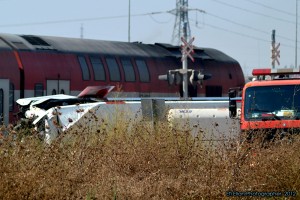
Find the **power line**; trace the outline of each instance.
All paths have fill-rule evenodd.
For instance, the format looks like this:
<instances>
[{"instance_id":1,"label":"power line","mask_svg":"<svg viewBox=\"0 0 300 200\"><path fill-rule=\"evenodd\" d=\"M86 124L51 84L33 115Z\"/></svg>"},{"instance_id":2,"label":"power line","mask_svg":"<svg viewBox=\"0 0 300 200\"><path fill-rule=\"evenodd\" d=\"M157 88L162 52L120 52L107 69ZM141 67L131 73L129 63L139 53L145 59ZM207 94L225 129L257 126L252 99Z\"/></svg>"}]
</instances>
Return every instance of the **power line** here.
<instances>
[{"instance_id":1,"label":"power line","mask_svg":"<svg viewBox=\"0 0 300 200\"><path fill-rule=\"evenodd\" d=\"M271 41L267 40L256 37L242 33L234 31L221 27L220 27L213 25L205 23L205 27L206 26L216 29L224 31L229 33L233 33L233 34L241 36L246 37L260 41L266 42L270 42Z\"/></svg>"},{"instance_id":2,"label":"power line","mask_svg":"<svg viewBox=\"0 0 300 200\"><path fill-rule=\"evenodd\" d=\"M295 22L293 21L292 21L276 17L275 17L268 15L267 15L263 13L258 12L243 8L227 3L217 0L211 0L214 1L220 4L226 5L226 6L241 10L245 12L248 12L249 13L258 15L272 19L284 22L293 24L294 26Z\"/></svg>"},{"instance_id":3,"label":"power line","mask_svg":"<svg viewBox=\"0 0 300 200\"><path fill-rule=\"evenodd\" d=\"M295 17L296 15L291 13L284 10L278 9L264 4L251 0L245 0L243 1L247 1L253 4L255 4L271 10L277 11L278 12L283 13L287 15Z\"/></svg>"},{"instance_id":4,"label":"power line","mask_svg":"<svg viewBox=\"0 0 300 200\"><path fill-rule=\"evenodd\" d=\"M269 43L271 41L257 37L250 35L234 31L221 27L220 27L213 25L205 23L205 26L207 26L211 28L219 30L230 33L240 36L250 38L255 40ZM290 45L282 44L281 45L281 46L288 47L288 48L292 48L294 49L295 47ZM191 21L193 21L192 18ZM196 28L198 28L197 26Z\"/></svg>"},{"instance_id":5,"label":"power line","mask_svg":"<svg viewBox=\"0 0 300 200\"><path fill-rule=\"evenodd\" d=\"M91 21L106 20L113 19L124 18L128 18L128 15L121 15L117 16L101 17L87 18L69 19L62 20L58 20L39 22L26 23L10 24L6 24L0 25L0 27L17 27L26 26L41 25L52 24L67 23L74 22ZM135 17L152 15L163 14L168 13L168 11L162 11L158 12L154 12L139 14L131 15L131 17Z\"/></svg>"},{"instance_id":6,"label":"power line","mask_svg":"<svg viewBox=\"0 0 300 200\"><path fill-rule=\"evenodd\" d=\"M255 28L251 26L239 23L232 20L230 20L226 18L221 17L213 14L209 13L206 12L207 15L221 20L225 21L229 23L231 23L238 26L245 28L261 33L269 35L271 33L266 31L265 31ZM280 35L277 35L277 37L293 42L294 42L294 40Z\"/></svg>"},{"instance_id":7,"label":"power line","mask_svg":"<svg viewBox=\"0 0 300 200\"><path fill-rule=\"evenodd\" d=\"M0 25L0 27L15 27L26 26L39 25L54 24L63 23L78 22L89 21L106 20L122 18L126 18L129 16L127 15L121 15L117 16L100 17L88 18L69 19L63 20L58 20L39 22L26 23L18 24L12 24ZM209 13L203 11L198 9L190 9L191 11L195 11L207 14L208 16L216 18L233 24L239 26L255 31L265 34L269 35L271 33L261 30L260 30L251 26L245 25L216 15ZM267 40L266 40L246 34L234 31L224 28L209 24L205 23L205 25L211 28L228 32L237 35L257 40L265 42L271 42ZM153 15L171 13L173 10L169 11L163 11L146 13L130 15L133 17L148 16L150 16L153 20L152 16ZM289 41L295 41L293 40L283 36L276 36L279 37ZM290 48L294 48L293 46L282 44L282 46L285 46ZM157 24L162 22L156 22L158 21L154 20ZM189 19L193 22L195 20ZM215 0L213 1L217 1L219 0ZM198 28L197 26L194 27Z\"/></svg>"},{"instance_id":8,"label":"power line","mask_svg":"<svg viewBox=\"0 0 300 200\"><path fill-rule=\"evenodd\" d=\"M159 24L164 24L168 23L173 19L171 18L166 21L159 21L156 19L151 15L148 16L155 22Z\"/></svg>"},{"instance_id":9,"label":"power line","mask_svg":"<svg viewBox=\"0 0 300 200\"><path fill-rule=\"evenodd\" d=\"M57 20L40 22L24 23L16 24L12 24L0 25L0 27L16 27L25 26L40 25L53 24L64 23L88 21L107 20L111 19L126 18L129 16L125 15L121 15L119 16L100 17L90 18L81 18L75 19ZM246 28L262 33L267 34L269 34L269 32L261 30L258 29L247 25L236 22L232 20L227 19L213 14L201 11L201 13L203 13L207 14L207 15L233 24ZM166 22L159 22L152 17L152 15L170 13L170 11L162 11L158 12L153 12L140 14L130 15L134 17L145 16L150 16L152 20L156 22L157 23L168 23ZM291 39L280 35L276 36L290 41L295 41ZM198 9L192 9L192 11L198 11Z\"/></svg>"}]
</instances>

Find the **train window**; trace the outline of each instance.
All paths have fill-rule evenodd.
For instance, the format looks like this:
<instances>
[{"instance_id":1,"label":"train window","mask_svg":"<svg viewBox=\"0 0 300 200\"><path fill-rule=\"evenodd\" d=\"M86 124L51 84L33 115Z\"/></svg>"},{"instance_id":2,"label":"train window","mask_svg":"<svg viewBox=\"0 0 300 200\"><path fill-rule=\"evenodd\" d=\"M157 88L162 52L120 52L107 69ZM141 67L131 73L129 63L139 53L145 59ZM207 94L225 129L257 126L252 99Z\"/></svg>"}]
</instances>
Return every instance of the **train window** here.
<instances>
[{"instance_id":1,"label":"train window","mask_svg":"<svg viewBox=\"0 0 300 200\"><path fill-rule=\"evenodd\" d=\"M49 44L40 38L35 36L27 35L23 35L20 37L22 37L31 44L33 45L44 46L50 46Z\"/></svg>"},{"instance_id":2,"label":"train window","mask_svg":"<svg viewBox=\"0 0 300 200\"><path fill-rule=\"evenodd\" d=\"M206 86L206 97L222 97L222 86Z\"/></svg>"},{"instance_id":3,"label":"train window","mask_svg":"<svg viewBox=\"0 0 300 200\"><path fill-rule=\"evenodd\" d=\"M36 83L34 87L34 96L36 97L45 95L44 94L44 88L42 83Z\"/></svg>"},{"instance_id":4,"label":"train window","mask_svg":"<svg viewBox=\"0 0 300 200\"><path fill-rule=\"evenodd\" d=\"M113 58L106 58L106 61L108 66L110 78L111 81L119 81L121 80L120 71L117 63L115 59Z\"/></svg>"},{"instance_id":5,"label":"train window","mask_svg":"<svg viewBox=\"0 0 300 200\"><path fill-rule=\"evenodd\" d=\"M105 81L106 77L105 76L105 72L103 64L101 60L99 59L101 58L96 57L92 57L90 58L91 62L94 72L94 79L97 80L101 81Z\"/></svg>"},{"instance_id":6,"label":"train window","mask_svg":"<svg viewBox=\"0 0 300 200\"><path fill-rule=\"evenodd\" d=\"M124 71L125 77L125 81L131 82L136 81L134 69L132 64L130 60L131 59L122 59L121 61Z\"/></svg>"},{"instance_id":7,"label":"train window","mask_svg":"<svg viewBox=\"0 0 300 200\"><path fill-rule=\"evenodd\" d=\"M136 60L137 67L139 72L140 81L143 82L148 82L150 81L150 77L148 68L144 60L143 60L137 59L139 60Z\"/></svg>"},{"instance_id":8,"label":"train window","mask_svg":"<svg viewBox=\"0 0 300 200\"><path fill-rule=\"evenodd\" d=\"M9 111L12 112L14 108L14 84L12 83L10 83L9 94Z\"/></svg>"},{"instance_id":9,"label":"train window","mask_svg":"<svg viewBox=\"0 0 300 200\"><path fill-rule=\"evenodd\" d=\"M82 72L82 76L83 80L90 80L90 74L87 63L84 56L78 56L78 58Z\"/></svg>"}]
</instances>

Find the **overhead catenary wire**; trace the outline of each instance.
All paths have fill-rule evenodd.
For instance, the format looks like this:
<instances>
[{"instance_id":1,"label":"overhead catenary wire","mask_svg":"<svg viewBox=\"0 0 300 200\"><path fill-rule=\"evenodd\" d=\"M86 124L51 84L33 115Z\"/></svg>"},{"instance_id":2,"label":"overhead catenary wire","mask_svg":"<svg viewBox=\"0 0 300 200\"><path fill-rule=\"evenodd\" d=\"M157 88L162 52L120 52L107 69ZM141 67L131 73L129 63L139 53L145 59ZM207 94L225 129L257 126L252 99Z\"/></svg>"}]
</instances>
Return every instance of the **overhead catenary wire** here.
<instances>
[{"instance_id":1,"label":"overhead catenary wire","mask_svg":"<svg viewBox=\"0 0 300 200\"><path fill-rule=\"evenodd\" d=\"M13 24L0 24L0 27L13 27L30 26L41 25L54 24L65 23L80 22L89 21L108 20L124 18L128 18L128 15L120 15L116 16L99 17L87 18L68 19L62 20L56 20L40 22L23 23ZM242 27L261 33L269 35L270 33L266 31L261 30L251 26L239 23L230 19L227 19L211 13L209 13L199 9L191 9L191 11L194 11L202 13L205 15L219 19L238 26ZM239 32L216 26L211 24L205 23L205 26L219 30L225 31L231 33L260 41L266 42L270 42L271 41ZM166 22L159 22L156 20L154 20L152 16L155 15L164 14L169 13L167 14L172 14L173 10L169 10L171 11L163 11L144 13L136 14L132 14L131 17L135 17L150 16L150 17L154 22L159 23L168 23ZM277 35L277 37L290 41L294 41L295 40L279 35ZM290 45L284 44L281 45L284 46L291 48L295 48ZM218 0L212 0L218 2L220 1ZM196 28L198 28L197 25Z\"/></svg>"},{"instance_id":2,"label":"overhead catenary wire","mask_svg":"<svg viewBox=\"0 0 300 200\"><path fill-rule=\"evenodd\" d=\"M293 17L297 17L295 16L297 15L290 12L283 10L272 7L268 5L266 5L262 3L251 0L243 0L249 2L253 4L258 5L265 8L275 11L276 11L282 14L282 13Z\"/></svg>"},{"instance_id":3,"label":"overhead catenary wire","mask_svg":"<svg viewBox=\"0 0 300 200\"><path fill-rule=\"evenodd\" d=\"M270 34L270 32L268 31L264 31L260 29L256 28L255 27L244 24L239 23L230 19L229 19L222 17L206 12L206 15L210 16L229 23L245 28L249 29L250 30L265 34L269 36ZM279 38L292 42L295 42L295 40L281 35L279 34L275 35Z\"/></svg>"},{"instance_id":4,"label":"overhead catenary wire","mask_svg":"<svg viewBox=\"0 0 300 200\"><path fill-rule=\"evenodd\" d=\"M0 24L0 27L18 27L24 26L45 25L50 24L67 23L78 22L91 21L106 20L122 18L126 18L129 16L127 15L120 15L118 16L97 17L89 18L80 18L74 19L56 20L40 22L23 23L13 24ZM269 32L258 29L251 26L239 23L232 20L221 17L211 13L201 11L201 13L203 13L207 15L236 25L253 30L262 33L266 34L270 34ZM157 23L167 23L171 20L169 20L166 22L160 22L156 20L153 19L152 15L171 13L171 11L161 11L157 12L152 12L148 13L136 14L130 15L133 17L146 16L150 16L152 20L156 22ZM291 39L280 35L279 35L276 36L291 41L295 41ZM191 9L191 11L199 11L199 9Z\"/></svg>"},{"instance_id":5,"label":"overhead catenary wire","mask_svg":"<svg viewBox=\"0 0 300 200\"><path fill-rule=\"evenodd\" d=\"M250 38L255 40L269 43L271 41L269 40L268 40L257 37L242 33L234 31L221 27L205 23L205 26L207 26L211 28L223 31L234 34L240 36ZM295 48L294 46L285 44L283 44L285 43L281 44L281 46L291 48ZM193 21L192 19L191 21Z\"/></svg>"},{"instance_id":6,"label":"overhead catenary wire","mask_svg":"<svg viewBox=\"0 0 300 200\"><path fill-rule=\"evenodd\" d=\"M128 18L128 15L120 15L118 16L112 16L102 17L84 18L71 19L59 20L55 20L39 22L20 23L12 24L0 24L0 27L17 27L26 26L43 25L52 24L67 23L76 22L91 21L106 20L122 18ZM162 11L158 12L154 12L138 14L132 14L131 17L135 17L152 15L163 14L167 13L167 11Z\"/></svg>"},{"instance_id":7,"label":"overhead catenary wire","mask_svg":"<svg viewBox=\"0 0 300 200\"><path fill-rule=\"evenodd\" d=\"M242 8L238 6L230 4L229 3L218 0L211 0L213 1L220 4L230 7L247 12L253 14L262 16L268 18L279 21L288 23L292 24L296 24L294 23L296 22L288 20L277 17L272 16L268 15L267 15L263 13L258 12L244 8Z\"/></svg>"},{"instance_id":8,"label":"overhead catenary wire","mask_svg":"<svg viewBox=\"0 0 300 200\"><path fill-rule=\"evenodd\" d=\"M221 17L213 14L209 13L206 12L207 15L213 17L227 22L230 23L237 25L241 27L247 28L247 29L251 30L265 34L270 35L270 32L268 31L264 31L251 26L239 23L232 20ZM283 36L281 35L277 35L277 37L293 42L294 42L294 40Z\"/></svg>"},{"instance_id":9,"label":"overhead catenary wire","mask_svg":"<svg viewBox=\"0 0 300 200\"><path fill-rule=\"evenodd\" d=\"M169 23L172 19L172 17L169 17L171 18L166 21L159 21L152 16L153 15L148 15L153 21L159 24L164 24Z\"/></svg>"}]
</instances>

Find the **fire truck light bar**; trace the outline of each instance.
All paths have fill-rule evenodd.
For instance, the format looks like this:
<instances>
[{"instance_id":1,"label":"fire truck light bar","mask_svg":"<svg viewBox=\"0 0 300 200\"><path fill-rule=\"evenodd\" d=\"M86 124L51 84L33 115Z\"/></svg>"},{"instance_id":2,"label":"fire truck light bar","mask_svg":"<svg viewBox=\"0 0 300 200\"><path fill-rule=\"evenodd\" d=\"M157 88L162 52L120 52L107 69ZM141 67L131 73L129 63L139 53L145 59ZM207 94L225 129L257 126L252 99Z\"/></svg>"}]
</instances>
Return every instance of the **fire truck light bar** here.
<instances>
[{"instance_id":1,"label":"fire truck light bar","mask_svg":"<svg viewBox=\"0 0 300 200\"><path fill-rule=\"evenodd\" d=\"M265 68L263 69L253 69L252 74L254 76L264 75L268 75L285 74L300 74L300 73L299 69L292 68L288 68L276 69Z\"/></svg>"}]
</instances>

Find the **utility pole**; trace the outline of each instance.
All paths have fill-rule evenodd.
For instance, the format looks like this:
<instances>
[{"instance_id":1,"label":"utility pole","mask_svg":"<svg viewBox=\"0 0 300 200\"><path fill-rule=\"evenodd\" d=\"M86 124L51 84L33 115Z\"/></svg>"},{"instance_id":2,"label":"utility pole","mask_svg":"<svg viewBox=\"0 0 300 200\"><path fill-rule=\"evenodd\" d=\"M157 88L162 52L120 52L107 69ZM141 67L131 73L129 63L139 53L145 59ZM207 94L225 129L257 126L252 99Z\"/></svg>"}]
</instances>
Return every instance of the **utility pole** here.
<instances>
[{"instance_id":1,"label":"utility pole","mask_svg":"<svg viewBox=\"0 0 300 200\"><path fill-rule=\"evenodd\" d=\"M83 24L81 24L80 33L80 38L83 39L83 33L84 29L83 31L84 27L83 29Z\"/></svg>"},{"instance_id":2,"label":"utility pole","mask_svg":"<svg viewBox=\"0 0 300 200\"><path fill-rule=\"evenodd\" d=\"M298 32L297 34L298 30L298 0L296 0L296 34L295 38L296 36L295 49L295 68L297 68L297 45L298 47L297 42L297 38Z\"/></svg>"},{"instance_id":3,"label":"utility pole","mask_svg":"<svg viewBox=\"0 0 300 200\"><path fill-rule=\"evenodd\" d=\"M131 26L130 28L131 24L131 0L129 0L128 15L128 42L130 42L130 32Z\"/></svg>"}]
</instances>

